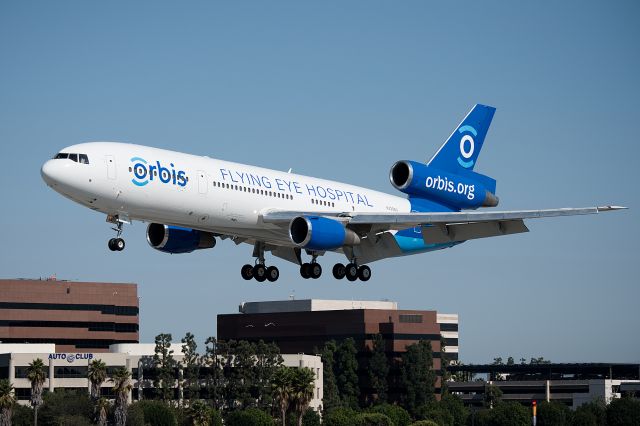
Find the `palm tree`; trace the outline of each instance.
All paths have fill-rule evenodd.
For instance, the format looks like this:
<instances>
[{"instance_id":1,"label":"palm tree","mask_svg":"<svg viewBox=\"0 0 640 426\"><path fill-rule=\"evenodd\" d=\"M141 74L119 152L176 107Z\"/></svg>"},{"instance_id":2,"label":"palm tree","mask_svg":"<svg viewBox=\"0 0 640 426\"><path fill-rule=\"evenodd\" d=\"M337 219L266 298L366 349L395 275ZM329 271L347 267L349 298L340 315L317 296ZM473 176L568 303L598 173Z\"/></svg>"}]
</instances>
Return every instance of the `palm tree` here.
<instances>
[{"instance_id":1,"label":"palm tree","mask_svg":"<svg viewBox=\"0 0 640 426\"><path fill-rule=\"evenodd\" d=\"M298 426L302 426L302 420L305 412L314 396L315 386L314 387L315 377L313 371L310 369L305 367L303 368L296 368L293 373L291 385L292 393L292 400L296 411L298 415Z\"/></svg>"},{"instance_id":2,"label":"palm tree","mask_svg":"<svg viewBox=\"0 0 640 426\"><path fill-rule=\"evenodd\" d=\"M96 406L96 410L97 414L96 415L97 419L96 419L98 426L107 426L107 414L109 406L109 401L105 398L101 398L97 400Z\"/></svg>"},{"instance_id":3,"label":"palm tree","mask_svg":"<svg viewBox=\"0 0 640 426\"><path fill-rule=\"evenodd\" d=\"M45 366L41 358L37 358L31 363L29 365L27 369L27 377L31 384L31 395L30 402L34 410L34 425L37 426L38 407L43 403L42 397L44 382L46 378Z\"/></svg>"},{"instance_id":4,"label":"palm tree","mask_svg":"<svg viewBox=\"0 0 640 426\"><path fill-rule=\"evenodd\" d=\"M96 400L100 398L101 392L101 387L107 376L107 370L105 362L99 359L95 359L89 364L88 373L88 377L91 386L90 391L91 397Z\"/></svg>"},{"instance_id":5,"label":"palm tree","mask_svg":"<svg viewBox=\"0 0 640 426\"><path fill-rule=\"evenodd\" d=\"M282 366L276 370L271 381L274 399L278 402L281 416L282 424L284 426L286 425L286 413L291 401L292 389L292 379L293 377L292 368Z\"/></svg>"},{"instance_id":6,"label":"palm tree","mask_svg":"<svg viewBox=\"0 0 640 426\"><path fill-rule=\"evenodd\" d=\"M131 375L129 371L123 367L119 367L114 373L110 380L114 383L113 390L115 394L115 417L117 426L125 426L126 422L126 416L128 401L128 394L132 387L130 379Z\"/></svg>"},{"instance_id":7,"label":"palm tree","mask_svg":"<svg viewBox=\"0 0 640 426\"><path fill-rule=\"evenodd\" d=\"M14 405L16 401L15 397L13 393L13 387L8 379L2 379L0 382L0 426L11 426L12 418L12 410Z\"/></svg>"}]
</instances>

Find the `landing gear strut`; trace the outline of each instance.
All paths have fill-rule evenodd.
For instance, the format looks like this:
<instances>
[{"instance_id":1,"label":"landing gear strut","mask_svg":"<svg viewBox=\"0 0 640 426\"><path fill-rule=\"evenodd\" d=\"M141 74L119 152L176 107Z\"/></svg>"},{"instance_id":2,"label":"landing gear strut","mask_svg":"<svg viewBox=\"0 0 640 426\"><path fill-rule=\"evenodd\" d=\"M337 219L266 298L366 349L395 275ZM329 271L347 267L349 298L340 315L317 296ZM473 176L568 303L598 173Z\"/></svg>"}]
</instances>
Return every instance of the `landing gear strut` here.
<instances>
[{"instance_id":1,"label":"landing gear strut","mask_svg":"<svg viewBox=\"0 0 640 426\"><path fill-rule=\"evenodd\" d=\"M120 238L120 237L123 232L123 228L124 222L120 221L116 215L115 217L108 216L106 220L116 225L116 227L112 228L117 233L116 238L111 238L108 242L108 246L111 251L122 251L125 247L125 243L124 239Z\"/></svg>"},{"instance_id":2,"label":"landing gear strut","mask_svg":"<svg viewBox=\"0 0 640 426\"><path fill-rule=\"evenodd\" d=\"M254 257L256 257L255 265L245 264L241 269L241 275L243 279L248 280L254 279L259 282L263 282L267 280L270 282L275 282L279 277L279 271L277 267L273 266L265 267L264 250L264 243L260 242L256 242L254 249Z\"/></svg>"}]
</instances>

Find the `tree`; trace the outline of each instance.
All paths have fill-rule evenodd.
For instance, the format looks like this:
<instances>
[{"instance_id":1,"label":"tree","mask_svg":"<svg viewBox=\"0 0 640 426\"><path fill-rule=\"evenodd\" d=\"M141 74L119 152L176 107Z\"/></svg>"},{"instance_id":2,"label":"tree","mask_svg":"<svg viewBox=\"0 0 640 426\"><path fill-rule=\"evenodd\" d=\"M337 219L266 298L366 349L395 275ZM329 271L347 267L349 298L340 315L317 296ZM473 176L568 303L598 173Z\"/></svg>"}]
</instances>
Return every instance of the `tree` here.
<instances>
[{"instance_id":1,"label":"tree","mask_svg":"<svg viewBox=\"0 0 640 426\"><path fill-rule=\"evenodd\" d=\"M16 401L13 391L13 387L8 379L2 379L0 382L0 426L11 426L12 423L13 407Z\"/></svg>"},{"instance_id":2,"label":"tree","mask_svg":"<svg viewBox=\"0 0 640 426\"><path fill-rule=\"evenodd\" d=\"M128 400L128 396L132 386L130 379L132 374L124 367L119 367L113 374L111 380L113 383L113 389L115 396L115 420L117 426L125 426L126 420Z\"/></svg>"},{"instance_id":3,"label":"tree","mask_svg":"<svg viewBox=\"0 0 640 426\"><path fill-rule=\"evenodd\" d=\"M337 386L342 404L354 409L358 408L358 402L360 393L358 383L358 374L357 376L358 363L356 357L357 351L355 346L355 342L353 338L347 338L339 344L335 353L334 373L336 377Z\"/></svg>"},{"instance_id":4,"label":"tree","mask_svg":"<svg viewBox=\"0 0 640 426\"><path fill-rule=\"evenodd\" d=\"M375 402L381 404L387 402L388 379L389 365L385 349L385 342L380 334L374 335L372 353L369 363L369 376L372 388L374 389L376 396Z\"/></svg>"},{"instance_id":5,"label":"tree","mask_svg":"<svg viewBox=\"0 0 640 426\"><path fill-rule=\"evenodd\" d=\"M92 398L96 400L100 398L101 394L101 387L107 376L107 368L105 362L99 359L95 359L89 364L88 373L88 377L90 384L90 394Z\"/></svg>"},{"instance_id":6,"label":"tree","mask_svg":"<svg viewBox=\"0 0 640 426\"><path fill-rule=\"evenodd\" d=\"M410 413L414 413L418 407L430 401L434 400L435 376L433 369L433 362L431 345L430 341L421 340L417 342L406 347L406 352L402 354L401 373L401 380L402 384L405 389L404 399L405 407Z\"/></svg>"},{"instance_id":7,"label":"tree","mask_svg":"<svg viewBox=\"0 0 640 426\"><path fill-rule=\"evenodd\" d=\"M516 402L500 402L492 409L483 410L479 412L476 418L476 424L480 426L530 426L532 416L529 409Z\"/></svg>"},{"instance_id":8,"label":"tree","mask_svg":"<svg viewBox=\"0 0 640 426\"><path fill-rule=\"evenodd\" d=\"M212 423L213 409L206 405L207 404L200 400L193 402L189 408L188 412L188 416L190 421L193 426L213 426Z\"/></svg>"},{"instance_id":9,"label":"tree","mask_svg":"<svg viewBox=\"0 0 640 426\"><path fill-rule=\"evenodd\" d=\"M59 388L54 392L50 392L43 395L43 402L38 415L40 424L47 425L70 424L90 424L95 410L94 402L86 391L78 391Z\"/></svg>"},{"instance_id":10,"label":"tree","mask_svg":"<svg viewBox=\"0 0 640 426\"><path fill-rule=\"evenodd\" d=\"M499 387L492 384L488 384L485 389L484 398L484 406L488 408L493 408L499 401L500 403L503 393Z\"/></svg>"},{"instance_id":11,"label":"tree","mask_svg":"<svg viewBox=\"0 0 640 426\"><path fill-rule=\"evenodd\" d=\"M287 367L280 367L275 373L271 382L273 395L273 399L278 403L282 424L282 426L286 426L286 414L291 401L292 393L293 392L292 385L293 373L291 368Z\"/></svg>"},{"instance_id":12,"label":"tree","mask_svg":"<svg viewBox=\"0 0 640 426\"><path fill-rule=\"evenodd\" d=\"M227 426L273 426L273 420L267 413L255 408L250 408L250 409L234 411L227 416L225 424Z\"/></svg>"},{"instance_id":13,"label":"tree","mask_svg":"<svg viewBox=\"0 0 640 426\"><path fill-rule=\"evenodd\" d=\"M544 401L538 404L537 413L537 420L540 426L563 426L570 423L571 415L571 410L564 404L554 401L548 402Z\"/></svg>"},{"instance_id":14,"label":"tree","mask_svg":"<svg viewBox=\"0 0 640 426\"><path fill-rule=\"evenodd\" d=\"M353 426L395 426L391 419L387 416L381 413L361 413L357 414L353 420Z\"/></svg>"},{"instance_id":15,"label":"tree","mask_svg":"<svg viewBox=\"0 0 640 426\"><path fill-rule=\"evenodd\" d=\"M463 402L459 396L450 394L445 394L447 395L443 395L439 403L446 411L450 413L453 419L453 424L456 426L461 426L466 425L470 412L465 406Z\"/></svg>"},{"instance_id":16,"label":"tree","mask_svg":"<svg viewBox=\"0 0 640 426\"><path fill-rule=\"evenodd\" d=\"M27 371L27 377L31 384L31 395L30 402L34 410L34 425L38 425L38 410L43 402L42 397L44 381L46 380L45 366L42 359L38 358L29 364Z\"/></svg>"},{"instance_id":17,"label":"tree","mask_svg":"<svg viewBox=\"0 0 640 426\"><path fill-rule=\"evenodd\" d=\"M96 423L100 426L107 426L107 415L110 405L106 398L99 398L96 403Z\"/></svg>"},{"instance_id":18,"label":"tree","mask_svg":"<svg viewBox=\"0 0 640 426\"><path fill-rule=\"evenodd\" d=\"M282 365L283 361L279 348L275 343L266 343L261 340L254 346L255 356L253 382L255 388L253 392L257 397L257 405L259 409L268 410L272 405L272 395L271 382L277 369Z\"/></svg>"},{"instance_id":19,"label":"tree","mask_svg":"<svg viewBox=\"0 0 640 426\"><path fill-rule=\"evenodd\" d=\"M607 408L607 425L610 426L636 425L640 425L640 401L629 397L625 397L621 398L617 398L612 400Z\"/></svg>"},{"instance_id":20,"label":"tree","mask_svg":"<svg viewBox=\"0 0 640 426\"><path fill-rule=\"evenodd\" d=\"M336 382L336 378L334 373L335 365L335 358L334 356L337 350L337 346L335 340L326 342L321 352L321 357L323 365L323 408L325 413L340 406L340 398Z\"/></svg>"},{"instance_id":21,"label":"tree","mask_svg":"<svg viewBox=\"0 0 640 426\"><path fill-rule=\"evenodd\" d=\"M395 426L408 426L411 422L411 418L409 414L405 409L401 407L396 405L391 405L387 403L383 404L377 405L371 408L371 412L374 412L383 414L390 418Z\"/></svg>"},{"instance_id":22,"label":"tree","mask_svg":"<svg viewBox=\"0 0 640 426\"><path fill-rule=\"evenodd\" d=\"M184 398L189 401L196 400L199 398L200 387L198 381L200 366L200 357L197 351L197 344L194 335L188 331L183 339L181 339L183 356L183 380L182 387L184 391Z\"/></svg>"},{"instance_id":23,"label":"tree","mask_svg":"<svg viewBox=\"0 0 640 426\"><path fill-rule=\"evenodd\" d=\"M230 409L240 408L243 409L251 406L255 403L256 399L251 393L253 378L253 369L255 361L254 355L255 355L254 347L248 342L244 341L229 341L227 348L227 352L225 358L224 373L226 382L225 393L226 406Z\"/></svg>"},{"instance_id":24,"label":"tree","mask_svg":"<svg viewBox=\"0 0 640 426\"><path fill-rule=\"evenodd\" d=\"M173 356L173 351L171 348L172 334L160 333L155 339L154 361L157 374L153 384L160 398L165 401L169 401L173 399L173 395L175 382L175 371L177 364Z\"/></svg>"},{"instance_id":25,"label":"tree","mask_svg":"<svg viewBox=\"0 0 640 426\"><path fill-rule=\"evenodd\" d=\"M206 389L207 397L211 402L213 407L217 410L221 410L224 404L222 388L223 388L222 363L223 359L219 352L219 345L215 337L208 337L205 342L205 353L202 358L202 364L206 372Z\"/></svg>"},{"instance_id":26,"label":"tree","mask_svg":"<svg viewBox=\"0 0 640 426\"><path fill-rule=\"evenodd\" d=\"M607 407L603 399L599 399L591 402L580 405L576 410L574 414L572 423L576 426L587 426L591 425L596 426L601 426L606 425L607 411Z\"/></svg>"},{"instance_id":27,"label":"tree","mask_svg":"<svg viewBox=\"0 0 640 426\"><path fill-rule=\"evenodd\" d=\"M509 355L507 362L506 366L507 365L514 365L515 363L514 358L510 356Z\"/></svg>"},{"instance_id":28,"label":"tree","mask_svg":"<svg viewBox=\"0 0 640 426\"><path fill-rule=\"evenodd\" d=\"M293 369L291 381L291 398L298 417L298 426L302 426L302 420L305 412L314 396L315 386L315 376L312 369L305 367Z\"/></svg>"}]
</instances>

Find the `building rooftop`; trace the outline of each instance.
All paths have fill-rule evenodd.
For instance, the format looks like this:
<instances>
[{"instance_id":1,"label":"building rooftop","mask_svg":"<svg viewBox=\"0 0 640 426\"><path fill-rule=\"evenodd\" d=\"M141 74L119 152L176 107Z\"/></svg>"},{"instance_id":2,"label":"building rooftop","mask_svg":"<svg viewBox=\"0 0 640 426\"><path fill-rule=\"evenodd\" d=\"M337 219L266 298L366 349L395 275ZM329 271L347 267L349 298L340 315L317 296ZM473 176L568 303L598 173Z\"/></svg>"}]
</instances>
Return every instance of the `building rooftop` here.
<instances>
[{"instance_id":1,"label":"building rooftop","mask_svg":"<svg viewBox=\"0 0 640 426\"><path fill-rule=\"evenodd\" d=\"M371 301L337 300L307 299L296 300L291 300L271 301L249 302L243 302L239 307L239 312L246 314L272 313L295 312L325 311L340 310L356 310L365 309L388 310L398 310L398 306L397 302L387 301Z\"/></svg>"}]
</instances>

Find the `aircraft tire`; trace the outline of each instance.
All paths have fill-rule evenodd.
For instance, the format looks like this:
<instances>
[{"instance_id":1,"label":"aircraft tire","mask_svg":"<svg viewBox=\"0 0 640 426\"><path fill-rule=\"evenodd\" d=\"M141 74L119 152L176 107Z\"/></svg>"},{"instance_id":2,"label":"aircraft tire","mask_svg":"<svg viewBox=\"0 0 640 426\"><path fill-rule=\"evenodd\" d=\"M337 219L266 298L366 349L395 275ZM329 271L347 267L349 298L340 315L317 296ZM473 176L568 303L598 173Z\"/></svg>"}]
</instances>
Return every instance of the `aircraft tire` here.
<instances>
[{"instance_id":1,"label":"aircraft tire","mask_svg":"<svg viewBox=\"0 0 640 426\"><path fill-rule=\"evenodd\" d=\"M273 282L277 281L279 277L279 272L278 268L274 266L271 266L267 268L266 273L266 277L268 281Z\"/></svg>"},{"instance_id":2,"label":"aircraft tire","mask_svg":"<svg viewBox=\"0 0 640 426\"><path fill-rule=\"evenodd\" d=\"M253 266L253 275L257 282L263 282L265 281L267 277L266 273L266 269L264 265L260 264Z\"/></svg>"},{"instance_id":3,"label":"aircraft tire","mask_svg":"<svg viewBox=\"0 0 640 426\"><path fill-rule=\"evenodd\" d=\"M115 240L115 238L110 238L108 242L108 246L111 251L116 251Z\"/></svg>"},{"instance_id":4,"label":"aircraft tire","mask_svg":"<svg viewBox=\"0 0 640 426\"><path fill-rule=\"evenodd\" d=\"M311 275L310 274L310 266L312 266L308 263L303 263L300 268L300 275L305 279L309 279Z\"/></svg>"},{"instance_id":5,"label":"aircraft tire","mask_svg":"<svg viewBox=\"0 0 640 426\"><path fill-rule=\"evenodd\" d=\"M311 263L309 269L311 278L316 279L318 279L322 274L322 268L320 264L316 263Z\"/></svg>"},{"instance_id":6,"label":"aircraft tire","mask_svg":"<svg viewBox=\"0 0 640 426\"><path fill-rule=\"evenodd\" d=\"M363 265L358 268L358 277L361 281L365 282L369 280L371 277L371 270L368 266L364 265Z\"/></svg>"},{"instance_id":7,"label":"aircraft tire","mask_svg":"<svg viewBox=\"0 0 640 426\"><path fill-rule=\"evenodd\" d=\"M334 278L339 280L344 278L346 274L346 269L344 264L340 263L336 263L333 268L332 271Z\"/></svg>"},{"instance_id":8,"label":"aircraft tire","mask_svg":"<svg viewBox=\"0 0 640 426\"><path fill-rule=\"evenodd\" d=\"M241 269L241 275L243 279L247 280L251 280L253 277L253 266L249 264L245 264Z\"/></svg>"},{"instance_id":9,"label":"aircraft tire","mask_svg":"<svg viewBox=\"0 0 640 426\"><path fill-rule=\"evenodd\" d=\"M124 239L120 238L116 238L115 241L114 245L117 251L121 251L124 250L125 246L125 242Z\"/></svg>"},{"instance_id":10,"label":"aircraft tire","mask_svg":"<svg viewBox=\"0 0 640 426\"><path fill-rule=\"evenodd\" d=\"M347 281L348 280L352 282L357 280L358 278L358 269L355 263L349 263L346 267L345 269Z\"/></svg>"}]
</instances>

